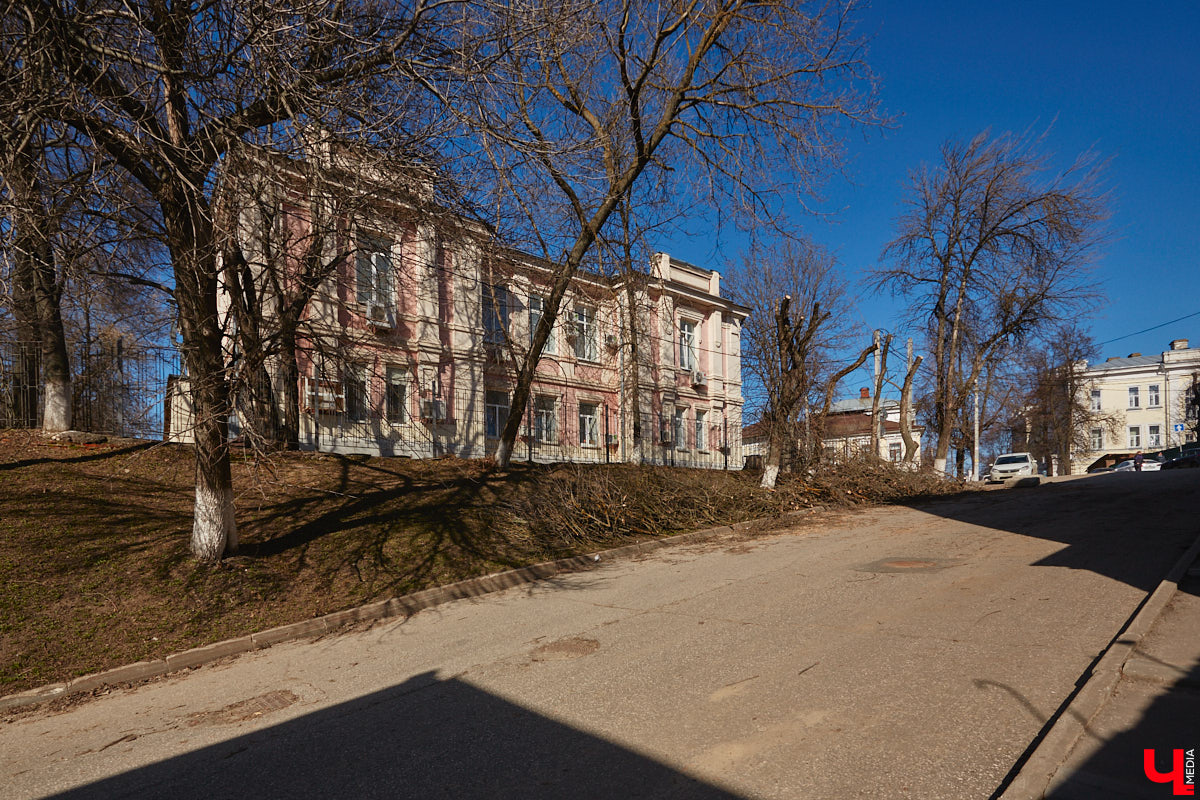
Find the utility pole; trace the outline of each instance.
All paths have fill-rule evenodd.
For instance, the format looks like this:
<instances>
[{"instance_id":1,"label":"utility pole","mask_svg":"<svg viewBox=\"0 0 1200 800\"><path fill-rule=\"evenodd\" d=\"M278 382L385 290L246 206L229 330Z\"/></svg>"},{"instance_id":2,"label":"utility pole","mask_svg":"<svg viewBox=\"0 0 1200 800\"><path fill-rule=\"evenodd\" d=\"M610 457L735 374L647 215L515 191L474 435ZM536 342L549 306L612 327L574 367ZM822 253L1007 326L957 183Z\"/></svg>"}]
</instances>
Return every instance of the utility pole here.
<instances>
[{"instance_id":1,"label":"utility pole","mask_svg":"<svg viewBox=\"0 0 1200 800\"><path fill-rule=\"evenodd\" d=\"M980 473L979 466L979 444L980 412L978 386L977 381L973 393L974 400L973 421L973 440L972 463L972 481L978 481Z\"/></svg>"}]
</instances>

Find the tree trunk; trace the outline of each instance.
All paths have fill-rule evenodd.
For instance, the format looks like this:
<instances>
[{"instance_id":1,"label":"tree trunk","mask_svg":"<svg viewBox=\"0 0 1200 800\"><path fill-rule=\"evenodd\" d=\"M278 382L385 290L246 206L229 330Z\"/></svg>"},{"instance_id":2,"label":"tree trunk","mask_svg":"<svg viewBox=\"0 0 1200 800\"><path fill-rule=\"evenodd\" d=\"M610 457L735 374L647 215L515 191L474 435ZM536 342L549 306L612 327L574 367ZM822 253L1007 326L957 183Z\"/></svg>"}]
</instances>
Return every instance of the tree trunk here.
<instances>
[{"instance_id":1,"label":"tree trunk","mask_svg":"<svg viewBox=\"0 0 1200 800\"><path fill-rule=\"evenodd\" d=\"M193 431L196 460L196 487L191 551L199 560L213 562L236 550L238 546L229 455L228 422L230 411L229 385L223 355L223 335L217 311L218 277L211 217L203 196L182 186L177 185L164 190L160 203L172 252L184 354L187 360L194 413ZM197 179L191 185L200 187L204 181Z\"/></svg>"},{"instance_id":2,"label":"tree trunk","mask_svg":"<svg viewBox=\"0 0 1200 800\"><path fill-rule=\"evenodd\" d=\"M784 426L776 422L770 425L770 434L768 438L768 452L764 464L764 472L759 486L767 489L775 489L778 475L781 469L786 441L780 432Z\"/></svg>"},{"instance_id":3,"label":"tree trunk","mask_svg":"<svg viewBox=\"0 0 1200 800\"><path fill-rule=\"evenodd\" d=\"M282 409L279 439L285 449L291 451L299 451L300 377L297 356L297 346L294 326L283 325L280 334L280 352L279 356L280 370L281 392L279 399Z\"/></svg>"},{"instance_id":4,"label":"tree trunk","mask_svg":"<svg viewBox=\"0 0 1200 800\"><path fill-rule=\"evenodd\" d=\"M7 181L15 202L13 217L15 270L14 293L29 294L14 304L33 316L27 323L39 348L43 398L42 428L47 433L71 429L72 423L72 378L61 312L61 288L56 267L51 227L54 223L42 196L43 188L37 174L37 166L26 153L18 153L11 161ZM36 409L27 409L31 422L36 421ZM28 388L36 399L36 386L29 384ZM27 394L22 400L23 405L36 405L29 403L30 398Z\"/></svg>"},{"instance_id":5,"label":"tree trunk","mask_svg":"<svg viewBox=\"0 0 1200 800\"><path fill-rule=\"evenodd\" d=\"M915 375L922 362L923 357L919 356L910 365L906 374L901 393L900 418L900 429L905 448L904 459L905 464L912 464L918 453L918 443L912 432L912 388Z\"/></svg>"},{"instance_id":6,"label":"tree trunk","mask_svg":"<svg viewBox=\"0 0 1200 800\"><path fill-rule=\"evenodd\" d=\"M637 305L637 294L634 283L632 271L626 277L626 291L629 314L628 340L630 357L629 412L632 417L632 431L631 452L636 463L643 463L642 441L643 435L641 426L640 403L640 356Z\"/></svg>"}]
</instances>

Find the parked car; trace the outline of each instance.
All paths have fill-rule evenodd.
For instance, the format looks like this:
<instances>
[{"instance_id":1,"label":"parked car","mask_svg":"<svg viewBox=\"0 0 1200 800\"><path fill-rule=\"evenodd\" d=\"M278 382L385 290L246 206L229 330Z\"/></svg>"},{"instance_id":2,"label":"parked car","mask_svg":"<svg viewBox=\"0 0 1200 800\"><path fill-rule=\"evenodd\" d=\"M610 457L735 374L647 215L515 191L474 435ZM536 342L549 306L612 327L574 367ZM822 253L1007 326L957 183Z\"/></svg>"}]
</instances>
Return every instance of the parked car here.
<instances>
[{"instance_id":1,"label":"parked car","mask_svg":"<svg viewBox=\"0 0 1200 800\"><path fill-rule=\"evenodd\" d=\"M1030 453L1007 453L996 458L986 478L987 482L1002 481L1014 477L1021 477L1034 476L1038 474L1038 464Z\"/></svg>"},{"instance_id":2,"label":"parked car","mask_svg":"<svg viewBox=\"0 0 1200 800\"><path fill-rule=\"evenodd\" d=\"M1142 471L1159 471L1163 466L1162 462L1149 458L1143 460ZM1135 462L1131 459L1120 462L1111 471L1118 472L1136 471Z\"/></svg>"},{"instance_id":3,"label":"parked car","mask_svg":"<svg viewBox=\"0 0 1200 800\"><path fill-rule=\"evenodd\" d=\"M1200 452L1192 452L1192 453L1175 458L1168 461L1161 465L1161 469L1198 468L1200 468Z\"/></svg>"}]
</instances>

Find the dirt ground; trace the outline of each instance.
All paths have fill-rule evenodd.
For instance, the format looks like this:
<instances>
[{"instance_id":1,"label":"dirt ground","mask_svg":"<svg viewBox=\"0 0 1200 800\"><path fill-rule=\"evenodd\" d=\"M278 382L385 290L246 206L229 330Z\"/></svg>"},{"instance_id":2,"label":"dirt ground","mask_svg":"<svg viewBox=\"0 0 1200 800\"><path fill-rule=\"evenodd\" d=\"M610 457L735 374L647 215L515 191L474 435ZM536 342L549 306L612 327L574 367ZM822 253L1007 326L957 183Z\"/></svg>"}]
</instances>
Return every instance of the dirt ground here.
<instances>
[{"instance_id":1,"label":"dirt ground","mask_svg":"<svg viewBox=\"0 0 1200 800\"><path fill-rule=\"evenodd\" d=\"M483 574L698 528L757 518L763 531L799 508L889 502L962 491L961 485L880 465L848 464L807 482L785 475L776 491L760 490L757 474L630 466L522 465L500 472L487 462L450 459L427 461L289 453L258 460L235 450L234 467L240 549L217 565L200 565L189 556L194 461L188 447L122 439L86 446L54 442L33 431L0 431L0 695L10 693L395 596Z\"/></svg>"}]
</instances>

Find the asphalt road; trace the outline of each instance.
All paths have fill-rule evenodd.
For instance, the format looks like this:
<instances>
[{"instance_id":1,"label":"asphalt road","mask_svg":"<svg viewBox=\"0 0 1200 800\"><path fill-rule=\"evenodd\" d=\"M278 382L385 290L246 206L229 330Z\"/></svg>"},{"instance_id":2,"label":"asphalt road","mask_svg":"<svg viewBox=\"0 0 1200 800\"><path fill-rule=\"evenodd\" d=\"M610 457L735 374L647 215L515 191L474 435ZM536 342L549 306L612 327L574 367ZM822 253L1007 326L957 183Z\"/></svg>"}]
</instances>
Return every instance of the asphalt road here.
<instances>
[{"instance_id":1,"label":"asphalt road","mask_svg":"<svg viewBox=\"0 0 1200 800\"><path fill-rule=\"evenodd\" d=\"M597 569L432 609L410 618L312 642L286 644L103 696L60 713L35 712L0 725L0 794L7 798L65 797L662 798L988 798L1137 607L1200 532L1200 470L1099 476L979 494L955 501L818 517L786 533L669 548L635 561L602 562Z\"/></svg>"}]
</instances>

